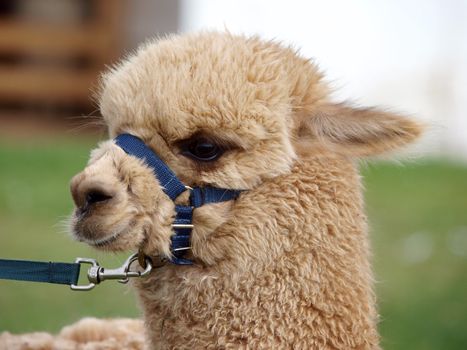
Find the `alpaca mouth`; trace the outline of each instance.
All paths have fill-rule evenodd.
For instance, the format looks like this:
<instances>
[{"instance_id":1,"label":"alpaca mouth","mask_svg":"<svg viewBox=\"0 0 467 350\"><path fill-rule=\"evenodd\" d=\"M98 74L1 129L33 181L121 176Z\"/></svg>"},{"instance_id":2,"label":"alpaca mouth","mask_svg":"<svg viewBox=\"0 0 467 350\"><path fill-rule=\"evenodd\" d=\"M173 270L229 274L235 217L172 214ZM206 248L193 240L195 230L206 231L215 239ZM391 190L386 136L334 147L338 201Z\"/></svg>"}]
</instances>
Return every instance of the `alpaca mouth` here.
<instances>
[{"instance_id":1,"label":"alpaca mouth","mask_svg":"<svg viewBox=\"0 0 467 350\"><path fill-rule=\"evenodd\" d=\"M96 225L96 221L94 220L89 221L87 217L75 212L73 219L72 217L71 232L76 240L87 244L93 247L99 248L108 247L117 242L128 230L128 226L124 224L104 226Z\"/></svg>"},{"instance_id":2,"label":"alpaca mouth","mask_svg":"<svg viewBox=\"0 0 467 350\"><path fill-rule=\"evenodd\" d=\"M122 236L125 231L123 230L118 231L108 236L96 239L86 237L74 230L74 235L77 239L78 241L83 242L89 245L100 248L103 247L108 246L115 242Z\"/></svg>"},{"instance_id":3,"label":"alpaca mouth","mask_svg":"<svg viewBox=\"0 0 467 350\"><path fill-rule=\"evenodd\" d=\"M109 218L99 216L95 217L80 217L75 213L71 220L70 230L75 240L85 243L92 247L109 251L121 251L134 248L139 242L141 234L138 229L138 221L134 218L130 219L126 218L122 220L108 220Z\"/></svg>"},{"instance_id":4,"label":"alpaca mouth","mask_svg":"<svg viewBox=\"0 0 467 350\"><path fill-rule=\"evenodd\" d=\"M122 235L123 231L122 231L115 233L107 237L102 238L97 240L86 240L86 243L96 247L102 247L107 246L113 243L114 242Z\"/></svg>"}]
</instances>

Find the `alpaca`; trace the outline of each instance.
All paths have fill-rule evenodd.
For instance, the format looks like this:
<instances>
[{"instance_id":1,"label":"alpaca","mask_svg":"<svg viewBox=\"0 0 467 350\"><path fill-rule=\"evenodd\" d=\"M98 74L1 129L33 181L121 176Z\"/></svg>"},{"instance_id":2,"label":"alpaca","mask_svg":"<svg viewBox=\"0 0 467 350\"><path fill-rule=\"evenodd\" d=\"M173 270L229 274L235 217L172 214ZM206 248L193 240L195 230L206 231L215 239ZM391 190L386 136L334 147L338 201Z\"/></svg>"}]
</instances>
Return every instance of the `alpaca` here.
<instances>
[{"instance_id":1,"label":"alpaca","mask_svg":"<svg viewBox=\"0 0 467 350\"><path fill-rule=\"evenodd\" d=\"M99 99L100 109L112 138L123 133L135 134L164 161L183 183L191 187L207 185L242 191L237 198L194 208L190 248L183 257L194 261L193 265L185 266L168 263L156 269L149 276L134 281L144 315L145 343L151 349L379 349L378 320L369 257L369 248L361 185L357 164L359 159L394 150L415 140L423 130L421 125L396 114L373 108L357 108L345 103L332 103L329 89L316 65L293 50L276 42L226 33L204 32L195 34L175 35L146 45L103 76ZM76 207L72 220L73 235L79 240L104 251L140 251L153 260L172 259L171 236L176 204L186 204L190 191L183 192L174 202L165 194L153 172L145 162L128 154L111 139L92 151L88 166L71 180L71 191ZM116 337L117 330L106 329L101 339ZM135 327L134 337L140 339L142 331ZM140 348L143 343L136 341L133 348ZM98 343L85 349L99 349Z\"/></svg>"}]
</instances>

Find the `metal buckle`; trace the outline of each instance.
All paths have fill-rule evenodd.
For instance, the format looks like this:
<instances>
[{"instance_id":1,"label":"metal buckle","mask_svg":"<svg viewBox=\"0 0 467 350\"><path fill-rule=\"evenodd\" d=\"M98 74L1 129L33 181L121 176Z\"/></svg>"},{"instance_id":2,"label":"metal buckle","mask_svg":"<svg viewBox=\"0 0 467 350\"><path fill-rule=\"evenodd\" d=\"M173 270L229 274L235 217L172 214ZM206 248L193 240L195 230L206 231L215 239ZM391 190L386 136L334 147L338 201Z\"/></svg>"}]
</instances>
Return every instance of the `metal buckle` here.
<instances>
[{"instance_id":1,"label":"metal buckle","mask_svg":"<svg viewBox=\"0 0 467 350\"><path fill-rule=\"evenodd\" d=\"M171 227L175 229L193 229L194 227L194 225L192 224L172 224Z\"/></svg>"},{"instance_id":2,"label":"metal buckle","mask_svg":"<svg viewBox=\"0 0 467 350\"><path fill-rule=\"evenodd\" d=\"M171 251L175 252L182 251L191 250L191 246L187 246L189 247L182 247L176 248Z\"/></svg>"},{"instance_id":3,"label":"metal buckle","mask_svg":"<svg viewBox=\"0 0 467 350\"><path fill-rule=\"evenodd\" d=\"M194 227L194 225L192 224L173 224L170 226L174 229L193 229ZM191 192L193 191L193 188L189 186L185 185L185 189ZM191 207L192 209L195 207Z\"/></svg>"},{"instance_id":4,"label":"metal buckle","mask_svg":"<svg viewBox=\"0 0 467 350\"><path fill-rule=\"evenodd\" d=\"M99 264L95 259L85 258L77 258L74 263L86 263L92 265L87 272L87 278L90 283L87 285L71 285L70 288L77 291L87 291L93 289L98 284L106 280L117 280L121 283L128 283L129 278L141 277L145 277L152 271L153 267L151 260L146 257L146 268L142 271L134 271L130 270L133 263L138 260L138 253L135 253L128 258L121 267L113 269L107 269L99 265Z\"/></svg>"}]
</instances>

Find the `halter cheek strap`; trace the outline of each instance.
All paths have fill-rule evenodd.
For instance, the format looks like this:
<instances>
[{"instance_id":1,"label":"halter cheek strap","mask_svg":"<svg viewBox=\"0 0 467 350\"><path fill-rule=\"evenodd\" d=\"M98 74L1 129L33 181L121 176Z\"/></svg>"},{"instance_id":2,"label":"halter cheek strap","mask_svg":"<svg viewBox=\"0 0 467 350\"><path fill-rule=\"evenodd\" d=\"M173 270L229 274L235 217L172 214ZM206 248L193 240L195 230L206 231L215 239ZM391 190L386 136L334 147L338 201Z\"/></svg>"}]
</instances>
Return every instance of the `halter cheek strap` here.
<instances>
[{"instance_id":1,"label":"halter cheek strap","mask_svg":"<svg viewBox=\"0 0 467 350\"><path fill-rule=\"evenodd\" d=\"M209 203L215 203L227 201L234 199L241 193L241 190L225 189L213 187L196 187L192 188L187 186L182 183L171 169L139 138L130 134L120 134L115 139L115 143L128 154L142 160L150 167L161 186L165 194L173 201L183 192L190 190L190 206L176 205L176 215L172 226L174 233L171 238L171 251L173 256L171 262L178 265L190 265L194 263L190 260L183 257L187 250L191 248L190 239L193 226L192 222L193 214L193 209Z\"/></svg>"}]
</instances>

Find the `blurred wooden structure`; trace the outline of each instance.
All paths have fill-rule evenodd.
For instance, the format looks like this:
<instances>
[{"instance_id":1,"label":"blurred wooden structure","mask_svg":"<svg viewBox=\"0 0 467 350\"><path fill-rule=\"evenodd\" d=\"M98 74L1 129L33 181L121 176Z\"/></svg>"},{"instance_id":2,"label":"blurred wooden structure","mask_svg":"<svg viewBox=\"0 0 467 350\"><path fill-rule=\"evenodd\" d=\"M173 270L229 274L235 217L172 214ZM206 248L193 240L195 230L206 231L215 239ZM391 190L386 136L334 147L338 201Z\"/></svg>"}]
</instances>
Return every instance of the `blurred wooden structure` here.
<instances>
[{"instance_id":1,"label":"blurred wooden structure","mask_svg":"<svg viewBox=\"0 0 467 350\"><path fill-rule=\"evenodd\" d=\"M21 8L17 7L18 1L11 2L11 6L0 15L0 105L4 104L27 105L27 104L52 106L91 106L92 88L95 88L99 73L105 65L113 62L120 53L121 45L120 27L122 11L122 0L69 0L76 1L74 9L79 9L75 19L66 23L62 21L53 21L21 15ZM55 13L52 6L50 16L61 16L60 12Z\"/></svg>"}]
</instances>

